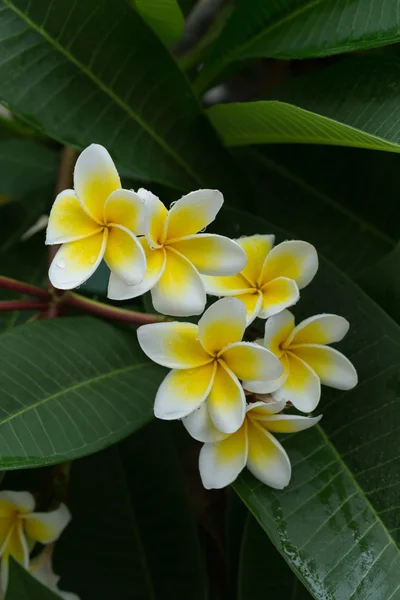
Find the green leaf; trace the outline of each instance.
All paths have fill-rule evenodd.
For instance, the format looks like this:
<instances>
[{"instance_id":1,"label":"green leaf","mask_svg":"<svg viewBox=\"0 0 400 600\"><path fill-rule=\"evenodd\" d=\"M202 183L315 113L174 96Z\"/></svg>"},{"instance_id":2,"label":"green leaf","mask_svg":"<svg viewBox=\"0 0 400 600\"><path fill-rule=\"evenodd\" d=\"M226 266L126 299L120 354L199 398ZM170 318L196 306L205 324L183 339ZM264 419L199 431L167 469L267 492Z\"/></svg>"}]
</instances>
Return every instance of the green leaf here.
<instances>
[{"instance_id":1,"label":"green leaf","mask_svg":"<svg viewBox=\"0 0 400 600\"><path fill-rule=\"evenodd\" d=\"M319 410L324 414L320 425L304 432L287 436L282 440L292 462L293 474L291 484L283 492L272 490L245 472L233 486L294 571L317 600L381 598L396 599L400 592L397 564L400 559L400 514L398 499L400 484L400 463L398 455L398 433L400 426L400 331L399 327L350 280L331 264L320 257L320 268L314 282L301 292L301 299L294 311L298 319L323 312L341 314L351 322L350 332L339 348L355 365L359 374L359 385L348 393L324 388ZM235 236L254 233L277 233L280 239L288 238L287 233L258 218L232 210L223 232Z\"/></svg>"},{"instance_id":2,"label":"green leaf","mask_svg":"<svg viewBox=\"0 0 400 600\"><path fill-rule=\"evenodd\" d=\"M0 98L18 116L65 144L81 148L95 141L107 147L121 168L135 176L160 182L180 190L186 190L204 186L219 187L235 196L240 182L229 170L231 160L204 116L187 80L168 51L136 11L123 0L88 0L72 3L66 0L51 4L46 0L0 0Z\"/></svg>"},{"instance_id":3,"label":"green leaf","mask_svg":"<svg viewBox=\"0 0 400 600\"><path fill-rule=\"evenodd\" d=\"M179 40L183 32L185 23L182 11L177 0L133 0L134 5L138 11L151 27L162 41L168 46Z\"/></svg>"},{"instance_id":4,"label":"green leaf","mask_svg":"<svg viewBox=\"0 0 400 600\"><path fill-rule=\"evenodd\" d=\"M282 557L275 548L255 519L249 515L246 521L241 549L241 558L238 579L238 600L264 600L268 597L284 600L311 600L311 595L290 570Z\"/></svg>"},{"instance_id":5,"label":"green leaf","mask_svg":"<svg viewBox=\"0 0 400 600\"><path fill-rule=\"evenodd\" d=\"M51 591L39 582L11 557L10 562L10 568L9 581L5 598L5 600L60 600L60 596Z\"/></svg>"},{"instance_id":6,"label":"green leaf","mask_svg":"<svg viewBox=\"0 0 400 600\"><path fill-rule=\"evenodd\" d=\"M383 6L381 0L339 0L333 3L327 3L320 0L288 0L284 3L280 2L273 3L262 0L239 0L237 9L219 39L199 78L199 84L204 89L226 65L234 61L257 57L300 58L324 56L390 44L399 41L400 17L396 1Z\"/></svg>"},{"instance_id":7,"label":"green leaf","mask_svg":"<svg viewBox=\"0 0 400 600\"><path fill-rule=\"evenodd\" d=\"M160 598L185 598L199 600L206 598L206 581L196 527L184 484L178 457L169 433L169 424L156 421L122 443L102 452L75 462L72 467L69 503L73 518L62 539L57 544L55 558L56 571L62 574L62 586L79 594L82 600L104 600L114 597L119 599L135 597L142 600Z\"/></svg>"},{"instance_id":8,"label":"green leaf","mask_svg":"<svg viewBox=\"0 0 400 600\"><path fill-rule=\"evenodd\" d=\"M123 331L103 321L79 317L39 321L16 328L0 336L0 378L2 382L2 401L0 413L0 467L4 469L52 464L92 453L121 439L145 424L153 417L153 402L155 393L166 371L150 362L139 348L135 331Z\"/></svg>"}]
</instances>

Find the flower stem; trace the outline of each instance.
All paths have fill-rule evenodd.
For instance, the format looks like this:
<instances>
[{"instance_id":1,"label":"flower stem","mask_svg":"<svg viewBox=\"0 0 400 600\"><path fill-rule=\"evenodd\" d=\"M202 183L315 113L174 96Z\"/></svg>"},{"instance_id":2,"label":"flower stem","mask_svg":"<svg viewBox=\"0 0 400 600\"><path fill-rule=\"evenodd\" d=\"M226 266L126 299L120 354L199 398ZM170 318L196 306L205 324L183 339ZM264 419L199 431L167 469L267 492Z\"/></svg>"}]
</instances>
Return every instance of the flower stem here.
<instances>
[{"instance_id":1,"label":"flower stem","mask_svg":"<svg viewBox=\"0 0 400 600\"><path fill-rule=\"evenodd\" d=\"M26 294L40 298L44 300L49 300L50 296L48 291L34 285L7 277L3 276L0 276L0 288L22 293L22 294Z\"/></svg>"},{"instance_id":2,"label":"flower stem","mask_svg":"<svg viewBox=\"0 0 400 600\"><path fill-rule=\"evenodd\" d=\"M23 310L42 310L47 308L47 303L31 300L12 300L8 301L0 301L0 312L6 311Z\"/></svg>"},{"instance_id":3,"label":"flower stem","mask_svg":"<svg viewBox=\"0 0 400 600\"><path fill-rule=\"evenodd\" d=\"M132 311L112 306L84 297L72 292L67 292L60 301L60 304L76 308L88 313L127 323L138 324L147 324L166 321L169 319L161 315L149 314Z\"/></svg>"}]
</instances>

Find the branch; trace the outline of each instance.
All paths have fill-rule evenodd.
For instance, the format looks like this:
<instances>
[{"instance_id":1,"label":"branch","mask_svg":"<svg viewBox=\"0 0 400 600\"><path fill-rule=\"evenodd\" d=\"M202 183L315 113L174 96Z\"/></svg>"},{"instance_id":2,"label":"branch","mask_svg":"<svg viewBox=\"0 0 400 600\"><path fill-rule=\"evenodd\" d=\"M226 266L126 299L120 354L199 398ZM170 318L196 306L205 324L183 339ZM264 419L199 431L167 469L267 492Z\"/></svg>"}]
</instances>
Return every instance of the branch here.
<instances>
[{"instance_id":1,"label":"branch","mask_svg":"<svg viewBox=\"0 0 400 600\"><path fill-rule=\"evenodd\" d=\"M0 312L6 311L23 310L41 310L47 308L47 303L43 302L36 301L30 300L13 300L9 301L0 301Z\"/></svg>"},{"instance_id":2,"label":"branch","mask_svg":"<svg viewBox=\"0 0 400 600\"><path fill-rule=\"evenodd\" d=\"M49 300L50 296L48 291L29 283L20 281L4 276L0 276L0 288L10 290L24 294L26 294L40 298L44 300Z\"/></svg>"},{"instance_id":3,"label":"branch","mask_svg":"<svg viewBox=\"0 0 400 600\"><path fill-rule=\"evenodd\" d=\"M170 319L161 315L143 313L115 307L96 301L84 297L72 292L68 292L63 297L61 301L62 305L76 308L88 313L118 321L135 324L147 324L166 321Z\"/></svg>"}]
</instances>

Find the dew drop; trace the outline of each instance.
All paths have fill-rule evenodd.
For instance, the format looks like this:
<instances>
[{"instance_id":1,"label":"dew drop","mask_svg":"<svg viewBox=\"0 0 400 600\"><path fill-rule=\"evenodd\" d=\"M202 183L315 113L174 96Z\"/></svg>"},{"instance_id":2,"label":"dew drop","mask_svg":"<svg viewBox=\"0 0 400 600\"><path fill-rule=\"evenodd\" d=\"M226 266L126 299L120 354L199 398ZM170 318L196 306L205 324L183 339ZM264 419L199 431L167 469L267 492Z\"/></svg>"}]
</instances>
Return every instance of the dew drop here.
<instances>
[{"instance_id":1,"label":"dew drop","mask_svg":"<svg viewBox=\"0 0 400 600\"><path fill-rule=\"evenodd\" d=\"M90 257L89 262L90 264L94 264L96 262L96 258L98 258L94 255Z\"/></svg>"},{"instance_id":2,"label":"dew drop","mask_svg":"<svg viewBox=\"0 0 400 600\"><path fill-rule=\"evenodd\" d=\"M56 263L57 267L61 269L65 268L65 261L62 259L58 259Z\"/></svg>"},{"instance_id":3,"label":"dew drop","mask_svg":"<svg viewBox=\"0 0 400 600\"><path fill-rule=\"evenodd\" d=\"M207 228L205 227L198 232L200 233L204 233L205 232Z\"/></svg>"},{"instance_id":4,"label":"dew drop","mask_svg":"<svg viewBox=\"0 0 400 600\"><path fill-rule=\"evenodd\" d=\"M174 201L170 203L169 207L170 209L175 205L177 201Z\"/></svg>"}]
</instances>

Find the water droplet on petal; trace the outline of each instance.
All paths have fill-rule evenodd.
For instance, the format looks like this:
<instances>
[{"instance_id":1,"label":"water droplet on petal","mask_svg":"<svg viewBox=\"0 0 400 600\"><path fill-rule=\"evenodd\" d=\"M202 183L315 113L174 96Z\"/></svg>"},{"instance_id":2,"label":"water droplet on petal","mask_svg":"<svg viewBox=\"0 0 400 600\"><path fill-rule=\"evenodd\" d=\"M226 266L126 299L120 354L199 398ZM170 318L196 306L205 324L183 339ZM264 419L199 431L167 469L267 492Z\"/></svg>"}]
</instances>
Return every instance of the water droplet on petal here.
<instances>
[{"instance_id":1,"label":"water droplet on petal","mask_svg":"<svg viewBox=\"0 0 400 600\"><path fill-rule=\"evenodd\" d=\"M89 260L90 264L94 264L96 262L96 258L98 258L94 255L92 256L91 256Z\"/></svg>"},{"instance_id":2,"label":"water droplet on petal","mask_svg":"<svg viewBox=\"0 0 400 600\"><path fill-rule=\"evenodd\" d=\"M200 233L204 233L205 232L207 228L205 227L198 232Z\"/></svg>"},{"instance_id":3,"label":"water droplet on petal","mask_svg":"<svg viewBox=\"0 0 400 600\"><path fill-rule=\"evenodd\" d=\"M174 201L170 203L169 207L170 209L175 205L177 201Z\"/></svg>"},{"instance_id":4,"label":"water droplet on petal","mask_svg":"<svg viewBox=\"0 0 400 600\"><path fill-rule=\"evenodd\" d=\"M65 261L62 259L58 259L56 263L57 267L61 269L65 268Z\"/></svg>"}]
</instances>

